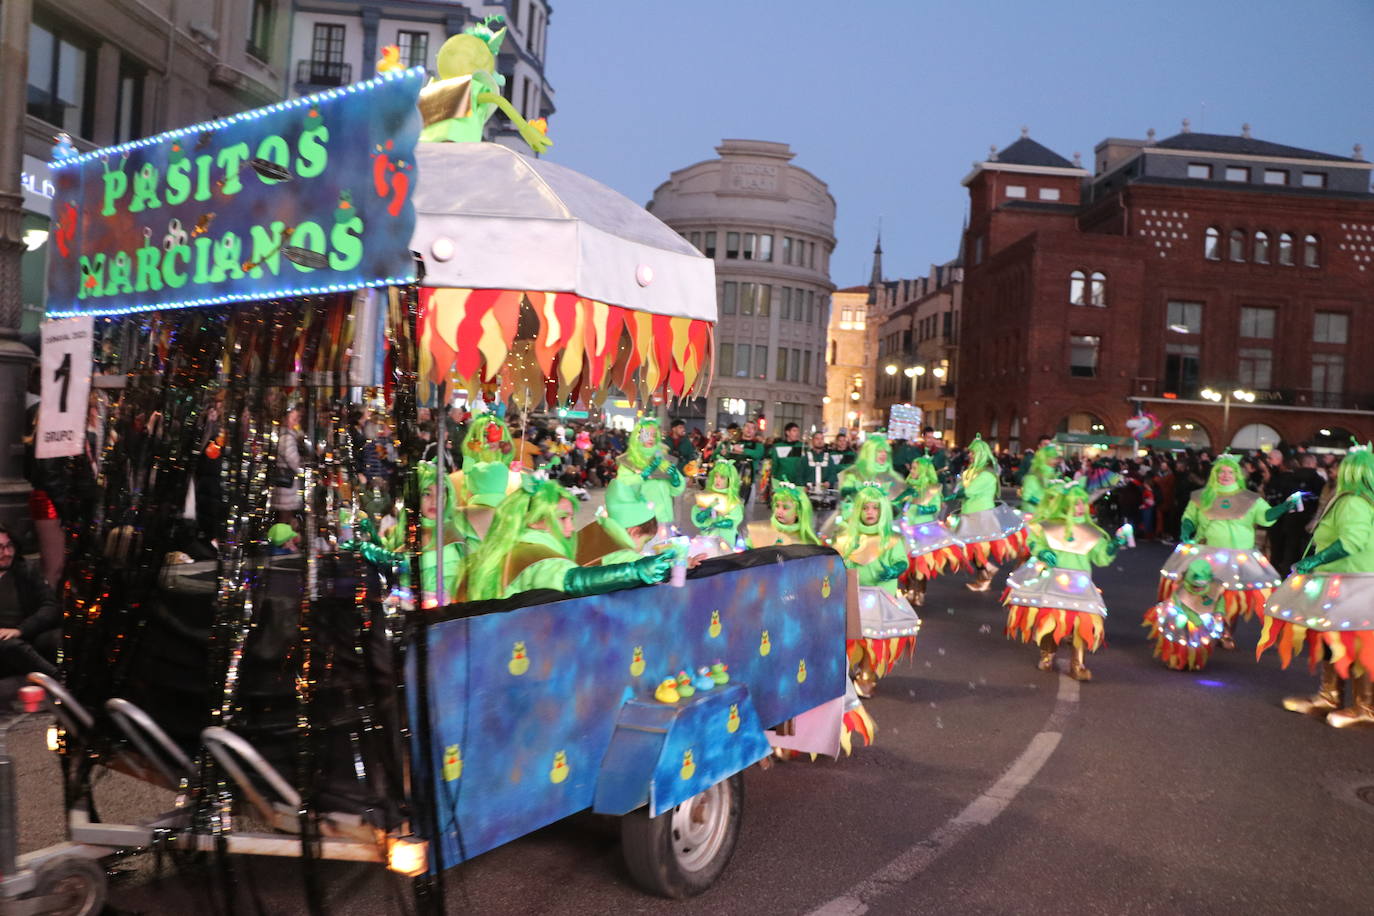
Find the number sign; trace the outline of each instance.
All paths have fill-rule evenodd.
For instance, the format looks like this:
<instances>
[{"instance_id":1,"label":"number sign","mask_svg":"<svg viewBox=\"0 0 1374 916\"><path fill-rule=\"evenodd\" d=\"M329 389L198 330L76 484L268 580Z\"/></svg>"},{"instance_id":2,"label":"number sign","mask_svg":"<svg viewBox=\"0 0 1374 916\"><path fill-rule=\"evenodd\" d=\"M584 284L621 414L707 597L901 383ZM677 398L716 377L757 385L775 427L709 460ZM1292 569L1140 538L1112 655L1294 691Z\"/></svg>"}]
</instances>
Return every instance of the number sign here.
<instances>
[{"instance_id":1,"label":"number sign","mask_svg":"<svg viewBox=\"0 0 1374 916\"><path fill-rule=\"evenodd\" d=\"M93 340L93 317L84 317L44 321L41 330L42 343L41 358L42 383L38 425L36 433L36 457L40 459L79 455L83 454L87 420L87 408L91 383Z\"/></svg>"}]
</instances>

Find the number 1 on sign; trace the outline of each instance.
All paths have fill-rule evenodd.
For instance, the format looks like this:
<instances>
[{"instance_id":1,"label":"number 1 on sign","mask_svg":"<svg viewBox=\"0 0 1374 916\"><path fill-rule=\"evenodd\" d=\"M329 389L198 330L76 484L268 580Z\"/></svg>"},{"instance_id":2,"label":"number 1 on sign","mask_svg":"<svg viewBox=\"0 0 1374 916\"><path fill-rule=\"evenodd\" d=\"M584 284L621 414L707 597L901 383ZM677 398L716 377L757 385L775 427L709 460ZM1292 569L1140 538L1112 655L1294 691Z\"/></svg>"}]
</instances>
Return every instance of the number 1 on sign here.
<instances>
[{"instance_id":1,"label":"number 1 on sign","mask_svg":"<svg viewBox=\"0 0 1374 916\"><path fill-rule=\"evenodd\" d=\"M61 363L54 371L53 376L54 383L61 382L61 389L59 397L59 413L66 413L68 409L68 398L71 380L71 366L72 358L71 353L65 353Z\"/></svg>"}]
</instances>

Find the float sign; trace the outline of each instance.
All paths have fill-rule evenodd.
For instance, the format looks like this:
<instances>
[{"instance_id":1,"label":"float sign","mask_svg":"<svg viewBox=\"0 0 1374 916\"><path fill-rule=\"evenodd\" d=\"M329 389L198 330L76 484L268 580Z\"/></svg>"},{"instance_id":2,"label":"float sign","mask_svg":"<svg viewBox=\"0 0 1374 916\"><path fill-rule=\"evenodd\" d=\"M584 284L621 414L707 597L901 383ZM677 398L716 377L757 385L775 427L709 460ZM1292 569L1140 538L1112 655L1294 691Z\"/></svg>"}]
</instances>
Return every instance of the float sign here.
<instances>
[{"instance_id":1,"label":"float sign","mask_svg":"<svg viewBox=\"0 0 1374 916\"><path fill-rule=\"evenodd\" d=\"M81 455L84 451L92 368L93 338L93 317L80 317L67 319L44 321L41 327L41 397L35 439L35 456L40 459Z\"/></svg>"},{"instance_id":2,"label":"float sign","mask_svg":"<svg viewBox=\"0 0 1374 916\"><path fill-rule=\"evenodd\" d=\"M55 188L47 315L114 314L327 292L404 282L415 278L410 243L415 219L410 200L416 177L413 152L421 122L415 104L424 74L416 68L116 146L55 160L50 167Z\"/></svg>"},{"instance_id":3,"label":"float sign","mask_svg":"<svg viewBox=\"0 0 1374 916\"><path fill-rule=\"evenodd\" d=\"M921 408L908 404L893 404L890 408L890 413L887 434L888 440L901 440L914 441L920 438L923 416Z\"/></svg>"}]
</instances>

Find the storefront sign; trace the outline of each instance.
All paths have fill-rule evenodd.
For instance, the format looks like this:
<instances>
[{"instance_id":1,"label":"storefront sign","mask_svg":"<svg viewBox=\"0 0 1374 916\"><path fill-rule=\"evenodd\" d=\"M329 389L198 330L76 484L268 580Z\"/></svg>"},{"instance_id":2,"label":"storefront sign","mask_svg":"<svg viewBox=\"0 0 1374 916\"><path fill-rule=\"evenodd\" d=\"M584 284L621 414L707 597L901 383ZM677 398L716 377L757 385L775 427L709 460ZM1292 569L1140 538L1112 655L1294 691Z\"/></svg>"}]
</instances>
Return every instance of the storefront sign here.
<instances>
[{"instance_id":1,"label":"storefront sign","mask_svg":"<svg viewBox=\"0 0 1374 916\"><path fill-rule=\"evenodd\" d=\"M413 69L116 146L53 162L50 171L55 182L48 315L112 314L328 292L411 281L415 277L410 242L415 218L409 198L416 179L413 152L420 124L415 104L424 71Z\"/></svg>"},{"instance_id":2,"label":"storefront sign","mask_svg":"<svg viewBox=\"0 0 1374 916\"><path fill-rule=\"evenodd\" d=\"M81 455L84 450L92 369L93 323L91 316L45 321L41 328L41 399L36 433L35 454L40 459Z\"/></svg>"},{"instance_id":3,"label":"storefront sign","mask_svg":"<svg viewBox=\"0 0 1374 916\"><path fill-rule=\"evenodd\" d=\"M51 201L55 194L56 188L47 163L25 154L22 158L22 168L20 179L23 207L26 211L46 216L51 215Z\"/></svg>"},{"instance_id":4,"label":"storefront sign","mask_svg":"<svg viewBox=\"0 0 1374 916\"><path fill-rule=\"evenodd\" d=\"M890 411L887 435L890 440L903 440L914 441L920 438L921 433L923 416L921 408L907 404L894 404L890 406Z\"/></svg>"}]
</instances>

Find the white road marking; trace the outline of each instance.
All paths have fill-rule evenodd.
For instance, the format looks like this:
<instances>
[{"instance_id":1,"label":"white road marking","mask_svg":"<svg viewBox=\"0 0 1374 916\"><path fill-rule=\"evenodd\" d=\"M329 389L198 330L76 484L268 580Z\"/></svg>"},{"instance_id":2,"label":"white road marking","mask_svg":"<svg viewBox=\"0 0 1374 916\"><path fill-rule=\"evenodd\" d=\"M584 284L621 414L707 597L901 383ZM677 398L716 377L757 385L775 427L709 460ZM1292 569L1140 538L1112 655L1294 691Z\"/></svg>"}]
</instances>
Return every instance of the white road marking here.
<instances>
[{"instance_id":1,"label":"white road marking","mask_svg":"<svg viewBox=\"0 0 1374 916\"><path fill-rule=\"evenodd\" d=\"M868 911L870 903L914 879L975 828L989 825L1035 777L1061 741L1063 726L1079 701L1080 683L1061 674L1055 705L1044 729L1035 735L1025 749L1004 773L986 791L926 838L909 847L878 870L849 889L843 894L812 910L809 916L860 916Z\"/></svg>"}]
</instances>

